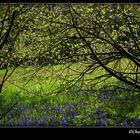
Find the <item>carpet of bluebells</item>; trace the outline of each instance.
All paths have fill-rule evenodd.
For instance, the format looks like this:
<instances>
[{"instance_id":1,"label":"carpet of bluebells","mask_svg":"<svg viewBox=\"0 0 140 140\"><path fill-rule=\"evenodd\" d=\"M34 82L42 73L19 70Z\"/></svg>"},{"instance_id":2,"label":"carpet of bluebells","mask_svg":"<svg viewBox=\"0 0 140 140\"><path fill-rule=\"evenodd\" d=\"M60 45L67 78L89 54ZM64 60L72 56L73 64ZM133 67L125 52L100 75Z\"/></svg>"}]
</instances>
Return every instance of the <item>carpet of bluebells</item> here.
<instances>
[{"instance_id":1,"label":"carpet of bluebells","mask_svg":"<svg viewBox=\"0 0 140 140\"><path fill-rule=\"evenodd\" d=\"M99 127L136 127L140 126L140 118L138 117L128 117L126 112L131 111L128 112L132 112L132 105L128 97L126 98L125 96L121 97L120 96L116 96L115 92L113 91L115 93L110 93L112 95L106 96L109 94L109 91L101 94L91 94L87 95L87 94L82 95L82 93L70 95L62 99L63 98L59 98L58 99L59 95L55 96L54 97L47 100L34 103L26 104L18 102L4 117L0 119L0 127L90 127L94 128ZM4 108L0 108L0 112L4 112L6 110L11 107L11 103ZM127 106L123 106L126 102Z\"/></svg>"}]
</instances>

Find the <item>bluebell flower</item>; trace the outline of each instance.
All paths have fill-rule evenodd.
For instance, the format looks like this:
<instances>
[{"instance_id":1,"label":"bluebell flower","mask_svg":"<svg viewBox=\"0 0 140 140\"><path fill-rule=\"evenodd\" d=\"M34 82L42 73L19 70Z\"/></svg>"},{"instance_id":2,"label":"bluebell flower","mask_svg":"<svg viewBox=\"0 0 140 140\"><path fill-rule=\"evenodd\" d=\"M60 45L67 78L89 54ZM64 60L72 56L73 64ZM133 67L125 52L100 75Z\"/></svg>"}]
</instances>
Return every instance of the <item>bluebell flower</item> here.
<instances>
[{"instance_id":1,"label":"bluebell flower","mask_svg":"<svg viewBox=\"0 0 140 140\"><path fill-rule=\"evenodd\" d=\"M47 104L51 104L50 100L48 103L47 101Z\"/></svg>"},{"instance_id":2,"label":"bluebell flower","mask_svg":"<svg viewBox=\"0 0 140 140\"><path fill-rule=\"evenodd\" d=\"M57 107L52 107L52 110L54 110L58 112L61 112L61 108L59 106Z\"/></svg>"},{"instance_id":3,"label":"bluebell flower","mask_svg":"<svg viewBox=\"0 0 140 140\"><path fill-rule=\"evenodd\" d=\"M38 116L34 116L34 120L37 121L40 119Z\"/></svg>"},{"instance_id":4,"label":"bluebell flower","mask_svg":"<svg viewBox=\"0 0 140 140\"><path fill-rule=\"evenodd\" d=\"M38 120L38 125L42 125L44 123L40 120Z\"/></svg>"},{"instance_id":5,"label":"bluebell flower","mask_svg":"<svg viewBox=\"0 0 140 140\"><path fill-rule=\"evenodd\" d=\"M26 113L24 116L25 119L28 119L28 115Z\"/></svg>"},{"instance_id":6,"label":"bluebell flower","mask_svg":"<svg viewBox=\"0 0 140 140\"><path fill-rule=\"evenodd\" d=\"M8 126L11 126L12 124L12 120L8 121Z\"/></svg>"},{"instance_id":7,"label":"bluebell flower","mask_svg":"<svg viewBox=\"0 0 140 140\"><path fill-rule=\"evenodd\" d=\"M45 125L48 125L48 121L46 120L44 121Z\"/></svg>"},{"instance_id":8,"label":"bluebell flower","mask_svg":"<svg viewBox=\"0 0 140 140\"><path fill-rule=\"evenodd\" d=\"M50 109L55 110L56 110L56 107L53 107Z\"/></svg>"},{"instance_id":9,"label":"bluebell flower","mask_svg":"<svg viewBox=\"0 0 140 140\"><path fill-rule=\"evenodd\" d=\"M101 120L97 119L96 120L95 126L100 126L100 121Z\"/></svg>"},{"instance_id":10,"label":"bluebell flower","mask_svg":"<svg viewBox=\"0 0 140 140\"><path fill-rule=\"evenodd\" d=\"M119 126L124 127L128 125L127 120L126 118L121 124L121 125Z\"/></svg>"},{"instance_id":11,"label":"bluebell flower","mask_svg":"<svg viewBox=\"0 0 140 140\"><path fill-rule=\"evenodd\" d=\"M29 124L32 125L34 125L34 122L31 120L29 120Z\"/></svg>"},{"instance_id":12,"label":"bluebell flower","mask_svg":"<svg viewBox=\"0 0 140 140\"><path fill-rule=\"evenodd\" d=\"M119 121L118 122L118 117L115 117L115 124L118 125Z\"/></svg>"},{"instance_id":13,"label":"bluebell flower","mask_svg":"<svg viewBox=\"0 0 140 140\"><path fill-rule=\"evenodd\" d=\"M17 122L18 127L19 126L22 126L23 124L23 122L21 120Z\"/></svg>"},{"instance_id":14,"label":"bluebell flower","mask_svg":"<svg viewBox=\"0 0 140 140\"><path fill-rule=\"evenodd\" d=\"M70 109L74 108L74 105L69 105L68 108Z\"/></svg>"},{"instance_id":15,"label":"bluebell flower","mask_svg":"<svg viewBox=\"0 0 140 140\"><path fill-rule=\"evenodd\" d=\"M66 117L68 115L74 116L73 117L77 115L75 111L76 110L67 110L69 111L65 113Z\"/></svg>"},{"instance_id":16,"label":"bluebell flower","mask_svg":"<svg viewBox=\"0 0 140 140\"><path fill-rule=\"evenodd\" d=\"M28 122L23 122L23 126L28 126Z\"/></svg>"},{"instance_id":17,"label":"bluebell flower","mask_svg":"<svg viewBox=\"0 0 140 140\"><path fill-rule=\"evenodd\" d=\"M104 119L107 123L108 119L105 115Z\"/></svg>"},{"instance_id":18,"label":"bluebell flower","mask_svg":"<svg viewBox=\"0 0 140 140\"><path fill-rule=\"evenodd\" d=\"M65 120L61 120L58 122L62 125L68 125L68 122Z\"/></svg>"},{"instance_id":19,"label":"bluebell flower","mask_svg":"<svg viewBox=\"0 0 140 140\"><path fill-rule=\"evenodd\" d=\"M96 110L97 115L98 114L102 111L98 108Z\"/></svg>"},{"instance_id":20,"label":"bluebell flower","mask_svg":"<svg viewBox=\"0 0 140 140\"><path fill-rule=\"evenodd\" d=\"M96 109L96 112L99 116L104 117L104 113L99 109Z\"/></svg>"},{"instance_id":21,"label":"bluebell flower","mask_svg":"<svg viewBox=\"0 0 140 140\"><path fill-rule=\"evenodd\" d=\"M127 126L128 122L127 124L127 120L126 118L123 122L123 125L126 126Z\"/></svg>"},{"instance_id":22,"label":"bluebell flower","mask_svg":"<svg viewBox=\"0 0 140 140\"><path fill-rule=\"evenodd\" d=\"M108 125L107 121L103 120L101 120L101 123L105 125L105 126L109 126Z\"/></svg>"},{"instance_id":23,"label":"bluebell flower","mask_svg":"<svg viewBox=\"0 0 140 140\"><path fill-rule=\"evenodd\" d=\"M11 112L8 112L8 117L10 120L11 116Z\"/></svg>"},{"instance_id":24,"label":"bluebell flower","mask_svg":"<svg viewBox=\"0 0 140 140\"><path fill-rule=\"evenodd\" d=\"M61 108L59 107L57 107L56 111L59 112L61 112Z\"/></svg>"},{"instance_id":25,"label":"bluebell flower","mask_svg":"<svg viewBox=\"0 0 140 140\"><path fill-rule=\"evenodd\" d=\"M15 119L16 118L14 113L13 115L12 113L12 118Z\"/></svg>"},{"instance_id":26,"label":"bluebell flower","mask_svg":"<svg viewBox=\"0 0 140 140\"><path fill-rule=\"evenodd\" d=\"M24 106L22 105L20 109L22 113L24 110Z\"/></svg>"}]
</instances>

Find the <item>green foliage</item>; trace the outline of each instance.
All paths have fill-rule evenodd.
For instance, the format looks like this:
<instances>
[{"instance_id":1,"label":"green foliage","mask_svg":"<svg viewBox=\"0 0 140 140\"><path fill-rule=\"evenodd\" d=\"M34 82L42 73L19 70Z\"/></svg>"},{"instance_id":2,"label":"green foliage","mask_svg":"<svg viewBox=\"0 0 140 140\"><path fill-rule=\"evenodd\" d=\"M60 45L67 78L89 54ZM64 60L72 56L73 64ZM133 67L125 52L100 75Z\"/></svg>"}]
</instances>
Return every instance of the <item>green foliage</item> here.
<instances>
[{"instance_id":1,"label":"green foliage","mask_svg":"<svg viewBox=\"0 0 140 140\"><path fill-rule=\"evenodd\" d=\"M32 113L29 114L32 119L34 115L38 115L42 118L46 115L51 116L55 113L56 118L55 123L58 123L58 120L65 119L64 112L68 110L65 108L60 115L57 115L56 110L52 109L49 113L44 111L48 101L52 103L49 107L66 106L70 104L79 105L76 107L77 113L74 118L69 118L69 122L78 126L88 125L89 126L96 123L95 119L97 116L94 111L99 107L104 110L105 114L109 119L109 126L118 126L114 123L114 119L117 115L120 123L126 118L130 119L139 117L139 102L138 93L133 91L127 91L123 89L115 88L119 86L128 89L134 89L123 83L111 75L102 68L91 52L91 50L96 54L103 64L118 75L122 75L124 79L139 84L139 69L134 61L139 59L139 38L140 34L139 19L140 8L131 4L46 4L2 4L0 7L0 46L2 43L11 24L12 26L10 32L0 52L0 80L0 86L2 86L0 98L0 105L2 112L6 112L6 107L16 101L20 104L24 104L27 108L32 106L33 108ZM123 49L136 57L135 59L131 59L119 50L113 47L109 41L123 45ZM12 18L16 10L18 13L15 17L12 24ZM42 107L42 113L37 106L39 103ZM114 55L109 55L109 53L117 53ZM14 114L18 114L17 109ZM27 109L24 113L28 113Z\"/></svg>"}]
</instances>

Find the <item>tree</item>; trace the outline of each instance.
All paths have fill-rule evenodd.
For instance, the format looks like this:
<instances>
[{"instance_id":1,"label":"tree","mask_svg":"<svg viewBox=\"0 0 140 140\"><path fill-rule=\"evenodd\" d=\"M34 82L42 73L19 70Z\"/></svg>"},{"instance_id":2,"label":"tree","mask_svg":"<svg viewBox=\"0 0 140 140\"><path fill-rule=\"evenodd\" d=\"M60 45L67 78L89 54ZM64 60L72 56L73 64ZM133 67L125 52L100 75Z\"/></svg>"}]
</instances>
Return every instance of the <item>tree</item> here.
<instances>
[{"instance_id":1,"label":"tree","mask_svg":"<svg viewBox=\"0 0 140 140\"><path fill-rule=\"evenodd\" d=\"M69 8L65 20L60 20L60 17L56 18L57 19L52 19L52 23L58 24L69 27L69 29L73 30L73 33L76 34L84 47L86 55L90 54L92 59L92 67L88 70L94 69L96 63L104 69L112 76L123 82L136 88L140 88L139 69L140 64L139 53L139 25L139 15L138 17L139 9L137 6L126 4L128 5L112 4L105 4L101 5L91 4L87 5L83 4L79 5L68 5ZM69 34L67 38L70 38Z\"/></svg>"}]
</instances>

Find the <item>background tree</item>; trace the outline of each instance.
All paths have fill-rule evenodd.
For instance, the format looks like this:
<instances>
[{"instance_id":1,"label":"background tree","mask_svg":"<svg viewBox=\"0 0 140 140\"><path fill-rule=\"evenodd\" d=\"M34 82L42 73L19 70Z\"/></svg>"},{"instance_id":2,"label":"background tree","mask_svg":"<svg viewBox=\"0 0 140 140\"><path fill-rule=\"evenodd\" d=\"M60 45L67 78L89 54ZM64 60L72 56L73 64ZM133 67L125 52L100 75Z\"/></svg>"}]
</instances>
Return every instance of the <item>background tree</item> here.
<instances>
[{"instance_id":1,"label":"background tree","mask_svg":"<svg viewBox=\"0 0 140 140\"><path fill-rule=\"evenodd\" d=\"M56 19L52 21L53 23L67 26L72 30L74 34L76 34L84 47L86 55L90 54L92 61L91 60L92 66L90 70L97 66L94 64L98 64L104 69L112 76L125 83L134 87L138 88L140 87L139 78L139 38L139 19L138 15L139 11L135 6L131 5L113 5L109 4L97 5L96 4L86 5L82 5L68 5L68 10L66 18L69 20L64 22L64 20L60 22L60 17L58 17L59 21ZM82 50L82 46L78 47ZM74 37L73 40L77 40Z\"/></svg>"}]
</instances>

